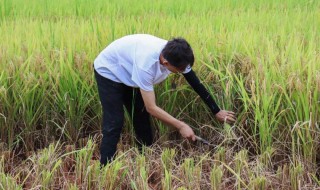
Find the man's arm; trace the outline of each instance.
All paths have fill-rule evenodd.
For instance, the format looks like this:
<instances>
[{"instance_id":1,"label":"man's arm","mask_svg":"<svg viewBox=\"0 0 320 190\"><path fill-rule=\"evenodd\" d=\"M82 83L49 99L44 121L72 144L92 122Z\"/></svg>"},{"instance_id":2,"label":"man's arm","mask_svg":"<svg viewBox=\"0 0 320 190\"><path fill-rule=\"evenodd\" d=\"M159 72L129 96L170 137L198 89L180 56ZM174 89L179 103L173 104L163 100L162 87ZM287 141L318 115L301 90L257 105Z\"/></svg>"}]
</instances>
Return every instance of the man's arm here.
<instances>
[{"instance_id":1,"label":"man's arm","mask_svg":"<svg viewBox=\"0 0 320 190\"><path fill-rule=\"evenodd\" d=\"M185 73L183 74L185 78L190 85L197 93L210 109L217 119L222 122L233 123L234 123L236 119L235 114L234 112L224 110L220 110L220 109L210 94L204 86L200 81L193 70L191 70L187 73Z\"/></svg>"},{"instance_id":2,"label":"man's arm","mask_svg":"<svg viewBox=\"0 0 320 190\"><path fill-rule=\"evenodd\" d=\"M140 89L143 100L146 108L149 113L153 116L169 125L173 126L178 129L181 135L185 138L187 138L194 141L196 140L195 135L192 129L188 125L181 121L175 118L159 107L156 104L154 91L145 91L141 89Z\"/></svg>"}]
</instances>

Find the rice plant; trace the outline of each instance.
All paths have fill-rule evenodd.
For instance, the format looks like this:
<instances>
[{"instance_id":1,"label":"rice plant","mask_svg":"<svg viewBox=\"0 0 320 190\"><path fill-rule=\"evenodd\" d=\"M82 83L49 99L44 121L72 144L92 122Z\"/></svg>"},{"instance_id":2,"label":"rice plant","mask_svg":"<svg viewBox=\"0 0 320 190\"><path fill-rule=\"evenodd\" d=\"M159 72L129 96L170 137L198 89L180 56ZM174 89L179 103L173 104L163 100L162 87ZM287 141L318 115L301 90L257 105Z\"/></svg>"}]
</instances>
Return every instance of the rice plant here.
<instances>
[{"instance_id":1,"label":"rice plant","mask_svg":"<svg viewBox=\"0 0 320 190\"><path fill-rule=\"evenodd\" d=\"M4 158L5 157L1 156L0 163L0 189L4 190L7 189L22 189L21 185L17 184L15 180L12 176L6 174L4 170Z\"/></svg>"},{"instance_id":2,"label":"rice plant","mask_svg":"<svg viewBox=\"0 0 320 190\"><path fill-rule=\"evenodd\" d=\"M213 190L217 190L221 188L221 184L223 175L223 169L220 167L216 165L215 164L211 171L210 175L211 189Z\"/></svg>"},{"instance_id":3,"label":"rice plant","mask_svg":"<svg viewBox=\"0 0 320 190\"><path fill-rule=\"evenodd\" d=\"M43 189L57 188L78 189L86 188L95 189L145 189L153 187L160 189L252 188L313 189L319 188L320 96L320 37L320 2L315 0L286 0L282 1L244 0L185 1L181 0L148 1L128 0L92 0L48 1L0 0L0 153L2 157L0 172L0 189L20 189L24 188ZM156 119L151 120L158 139L152 149L143 156L130 149L134 139L130 122L126 121L120 148L114 162L100 170L98 159L93 159L98 143L90 140L79 147L75 144L79 139L100 133L101 118L102 114L92 68L93 61L99 52L115 39L131 33L148 33L166 39L179 36L186 38L192 46L196 60L193 68L202 82L222 109L232 110L237 113L237 121L233 126L217 122L208 108L180 75L170 75L166 81L156 86L157 104L171 114L193 126L200 126L193 131L207 139L218 148L212 150L208 147L190 143L186 145L171 135L172 129ZM157 182L151 180L153 164L157 166ZM200 167L205 162L207 167Z\"/></svg>"}]
</instances>

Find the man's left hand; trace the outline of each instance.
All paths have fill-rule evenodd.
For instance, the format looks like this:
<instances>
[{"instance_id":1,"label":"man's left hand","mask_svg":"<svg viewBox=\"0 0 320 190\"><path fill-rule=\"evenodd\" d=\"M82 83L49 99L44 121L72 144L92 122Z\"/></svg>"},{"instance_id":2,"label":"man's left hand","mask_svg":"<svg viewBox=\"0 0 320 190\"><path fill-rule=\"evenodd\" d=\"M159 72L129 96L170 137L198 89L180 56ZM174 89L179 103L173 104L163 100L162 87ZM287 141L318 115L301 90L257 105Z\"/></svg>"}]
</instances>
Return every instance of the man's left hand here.
<instances>
[{"instance_id":1,"label":"man's left hand","mask_svg":"<svg viewBox=\"0 0 320 190\"><path fill-rule=\"evenodd\" d=\"M231 111L221 110L214 116L216 117L218 121L223 122L225 122L229 124L233 124L236 120L236 118L235 113Z\"/></svg>"}]
</instances>

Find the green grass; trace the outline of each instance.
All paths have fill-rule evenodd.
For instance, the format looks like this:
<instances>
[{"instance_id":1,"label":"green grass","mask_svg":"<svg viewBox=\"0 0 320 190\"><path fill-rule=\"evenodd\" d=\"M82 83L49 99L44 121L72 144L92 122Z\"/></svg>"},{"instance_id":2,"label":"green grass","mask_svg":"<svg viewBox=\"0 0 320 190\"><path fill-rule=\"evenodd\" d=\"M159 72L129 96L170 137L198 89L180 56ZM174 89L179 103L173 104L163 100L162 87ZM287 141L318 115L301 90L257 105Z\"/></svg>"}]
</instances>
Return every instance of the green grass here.
<instances>
[{"instance_id":1,"label":"green grass","mask_svg":"<svg viewBox=\"0 0 320 190\"><path fill-rule=\"evenodd\" d=\"M319 150L320 60L320 2L315 0L253 0L207 0L199 1L167 0L161 1L97 0L43 1L0 0L0 141L10 150L16 148L25 152L47 147L50 143L59 140L69 143L75 143L81 138L100 131L101 111L92 68L93 61L100 51L113 40L127 34L138 33L148 33L167 39L178 36L186 38L193 48L196 59L194 69L222 109L236 111L238 118L234 126L226 126L217 122L206 106L186 83L182 76L170 76L169 79L156 87L157 103L171 114L195 127L196 133L220 146L216 153L218 161L225 163L230 154L234 155L241 150L247 150L250 159L257 159L257 165L279 168L280 176L292 181L284 184L298 190L301 186L295 180L306 181L302 173L306 172L319 184L316 173L319 163L317 154ZM207 173L207 183L217 187L227 187L218 184L229 177L236 187L262 188L269 185L263 172L252 175L248 170L244 178L231 178L228 174L236 176L242 174L243 167L241 163L238 169L228 166L232 171L217 165L212 172ZM162 155L160 162L164 168L160 182L165 189L177 184L172 157L178 154L166 149ZM185 175L181 181L192 177L194 181L198 181L199 169L195 162L186 155L178 166ZM135 177L127 181L131 188L146 188L146 175L152 171L141 166ZM171 138L169 128L157 120L152 120L160 138L160 144ZM55 176L57 163L47 170L42 170L38 175L44 186L49 187L53 182L45 176ZM12 187L12 177L1 171L1 180L8 185L0 187ZM126 174L120 167L134 160L124 160L116 167L112 169L116 172ZM133 140L130 122L126 122L125 134L129 134L131 147ZM85 171L90 162L80 155L79 159L87 163L81 168L77 168L78 174ZM136 161L148 165L152 160L138 156ZM101 182L98 186L111 188L114 184L105 184ZM177 85L175 90L170 86L173 80ZM72 183L67 187L76 189L77 185ZM205 183L200 180L195 186ZM92 185L89 179L85 185ZM186 184L180 188L189 188ZM99 172L92 166L92 171ZM188 170L186 166L194 167ZM89 174L83 174L85 179Z\"/></svg>"}]
</instances>

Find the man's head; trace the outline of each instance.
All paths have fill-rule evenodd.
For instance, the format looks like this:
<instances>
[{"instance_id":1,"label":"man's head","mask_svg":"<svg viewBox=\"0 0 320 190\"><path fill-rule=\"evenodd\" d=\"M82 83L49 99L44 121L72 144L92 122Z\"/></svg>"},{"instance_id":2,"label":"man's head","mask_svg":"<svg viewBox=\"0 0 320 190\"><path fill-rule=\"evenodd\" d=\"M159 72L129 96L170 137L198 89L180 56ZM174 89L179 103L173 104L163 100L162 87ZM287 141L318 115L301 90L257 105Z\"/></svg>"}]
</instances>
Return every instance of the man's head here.
<instances>
[{"instance_id":1,"label":"man's head","mask_svg":"<svg viewBox=\"0 0 320 190\"><path fill-rule=\"evenodd\" d=\"M191 66L192 67L194 63L194 55L191 47L187 41L185 39L181 38L173 38L172 40L168 41L168 42L164 48L161 53L163 57L168 63L179 71L184 71L187 66Z\"/></svg>"}]
</instances>

